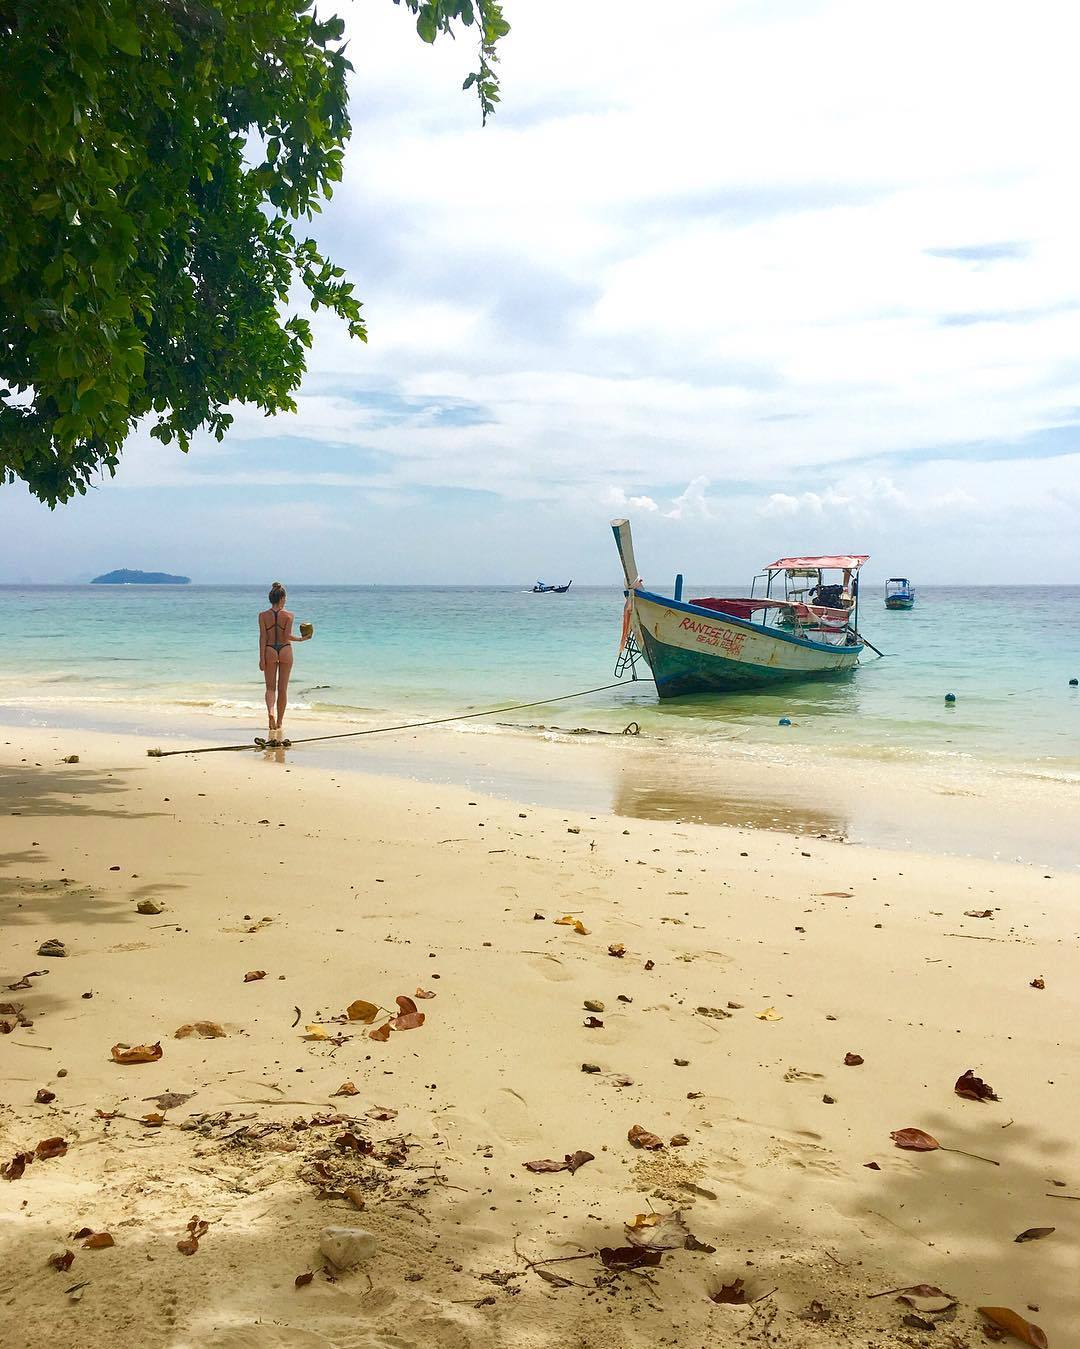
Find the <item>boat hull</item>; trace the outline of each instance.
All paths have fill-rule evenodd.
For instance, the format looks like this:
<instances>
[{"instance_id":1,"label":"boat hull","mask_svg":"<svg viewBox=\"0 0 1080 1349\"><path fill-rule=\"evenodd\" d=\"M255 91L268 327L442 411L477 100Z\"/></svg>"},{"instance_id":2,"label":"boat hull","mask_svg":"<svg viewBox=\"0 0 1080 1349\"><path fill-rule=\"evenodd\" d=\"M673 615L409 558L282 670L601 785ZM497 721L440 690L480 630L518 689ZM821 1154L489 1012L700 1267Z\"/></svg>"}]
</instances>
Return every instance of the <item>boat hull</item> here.
<instances>
[{"instance_id":1,"label":"boat hull","mask_svg":"<svg viewBox=\"0 0 1080 1349\"><path fill-rule=\"evenodd\" d=\"M885 600L885 607L890 610L909 610L913 608L915 602L914 597L890 597Z\"/></svg>"},{"instance_id":2,"label":"boat hull","mask_svg":"<svg viewBox=\"0 0 1080 1349\"><path fill-rule=\"evenodd\" d=\"M848 675L858 662L863 645L845 645L814 641L764 627L760 624L723 616L713 611L635 590L632 599L634 632L638 643L651 668L659 697L665 699L705 692L733 692L767 687L788 681Z\"/></svg>"}]
</instances>

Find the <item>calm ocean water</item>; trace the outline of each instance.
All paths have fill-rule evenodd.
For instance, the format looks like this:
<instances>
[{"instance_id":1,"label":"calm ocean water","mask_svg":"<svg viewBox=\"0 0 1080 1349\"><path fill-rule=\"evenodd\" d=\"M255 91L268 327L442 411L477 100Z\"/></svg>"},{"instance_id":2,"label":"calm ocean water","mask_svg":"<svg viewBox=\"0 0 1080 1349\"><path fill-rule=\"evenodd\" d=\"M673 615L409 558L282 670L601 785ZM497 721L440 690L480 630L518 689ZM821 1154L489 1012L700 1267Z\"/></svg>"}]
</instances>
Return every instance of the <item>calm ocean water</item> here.
<instances>
[{"instance_id":1,"label":"calm ocean water","mask_svg":"<svg viewBox=\"0 0 1080 1349\"><path fill-rule=\"evenodd\" d=\"M651 681L496 720L612 730L635 718L647 731L678 738L736 737L747 745L814 744L871 756L967 756L1080 777L1080 690L1067 682L1080 674L1080 587L921 587L915 611L890 613L866 586L860 627L888 657L867 659L851 679L838 683L808 682L770 693L690 699L658 706ZM292 688L298 718L325 717L374 724L537 699L611 682L623 599L616 587L574 587L567 596L538 596L513 587L298 587L289 594L296 617L316 623L316 640L297 649ZM106 723L124 707L149 713L156 703L210 719L251 711L254 728L263 720L255 615L266 599L258 587L0 587L6 634L0 653L0 712L23 719ZM743 587L687 585L686 594L745 594ZM955 707L945 707L944 693L957 694ZM780 716L791 717L794 727L779 728Z\"/></svg>"}]
</instances>

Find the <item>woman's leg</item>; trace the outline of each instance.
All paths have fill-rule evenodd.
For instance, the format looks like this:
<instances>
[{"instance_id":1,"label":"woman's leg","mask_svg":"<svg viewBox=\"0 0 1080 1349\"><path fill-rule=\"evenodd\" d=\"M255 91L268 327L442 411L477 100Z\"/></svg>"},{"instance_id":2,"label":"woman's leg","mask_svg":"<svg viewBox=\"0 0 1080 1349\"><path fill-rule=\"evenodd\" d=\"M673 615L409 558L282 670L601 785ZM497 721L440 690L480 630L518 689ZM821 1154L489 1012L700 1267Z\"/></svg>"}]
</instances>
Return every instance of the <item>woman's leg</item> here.
<instances>
[{"instance_id":1,"label":"woman's leg","mask_svg":"<svg viewBox=\"0 0 1080 1349\"><path fill-rule=\"evenodd\" d=\"M272 735L276 729L275 716L275 707L277 696L278 662L277 653L268 648L265 653L264 664L265 686L265 701L267 709L269 733Z\"/></svg>"},{"instance_id":2,"label":"woman's leg","mask_svg":"<svg viewBox=\"0 0 1080 1349\"><path fill-rule=\"evenodd\" d=\"M291 647L286 647L282 652L278 653L277 668L277 697L276 702L277 724L276 728L280 739L287 702L288 685L293 663L293 655Z\"/></svg>"}]
</instances>

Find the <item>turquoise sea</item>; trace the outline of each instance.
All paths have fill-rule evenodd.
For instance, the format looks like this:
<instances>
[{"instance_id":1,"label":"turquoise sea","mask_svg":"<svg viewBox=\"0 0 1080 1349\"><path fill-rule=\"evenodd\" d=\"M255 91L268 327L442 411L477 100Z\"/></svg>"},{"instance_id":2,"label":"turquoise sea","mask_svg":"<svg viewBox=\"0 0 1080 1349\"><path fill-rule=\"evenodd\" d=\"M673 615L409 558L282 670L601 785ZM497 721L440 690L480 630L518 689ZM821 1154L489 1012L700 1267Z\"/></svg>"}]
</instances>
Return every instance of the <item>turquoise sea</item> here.
<instances>
[{"instance_id":1,"label":"turquoise sea","mask_svg":"<svg viewBox=\"0 0 1080 1349\"><path fill-rule=\"evenodd\" d=\"M698 740L720 734L748 745L810 744L870 757L968 756L1080 780L1080 690L1067 682L1080 674L1080 587L921 587L915 610L889 613L866 586L860 628L887 656L869 659L845 682L807 682L767 693L689 699L659 705L649 680L535 710L480 719L481 726L508 722L619 730L633 718L648 732ZM323 718L368 725L498 707L610 683L616 656L623 594L615 587L575 587L566 596L536 595L517 587L328 587L295 587L288 602L298 618L316 623L316 639L296 649L293 721ZM254 730L263 724L262 684L257 664L256 612L266 604L262 587L83 586L0 587L6 630L0 661L0 718L46 724L110 725L135 714L143 727L154 723L155 706L204 720L208 739L249 711ZM739 586L688 584L685 594L741 594Z\"/></svg>"}]
</instances>

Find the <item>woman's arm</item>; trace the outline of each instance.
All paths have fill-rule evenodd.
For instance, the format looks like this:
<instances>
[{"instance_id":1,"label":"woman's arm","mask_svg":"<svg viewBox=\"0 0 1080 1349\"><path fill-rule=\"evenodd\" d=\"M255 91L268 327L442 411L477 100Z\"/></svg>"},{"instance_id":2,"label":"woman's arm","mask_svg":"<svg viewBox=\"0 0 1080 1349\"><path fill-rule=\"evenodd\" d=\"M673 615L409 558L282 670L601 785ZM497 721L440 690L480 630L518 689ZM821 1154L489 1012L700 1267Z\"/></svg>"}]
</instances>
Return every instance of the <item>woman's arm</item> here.
<instances>
[{"instance_id":1,"label":"woman's arm","mask_svg":"<svg viewBox=\"0 0 1080 1349\"><path fill-rule=\"evenodd\" d=\"M265 672L265 652L264 635L261 620L261 615L257 619L257 623L259 635L259 668L261 672Z\"/></svg>"}]
</instances>

